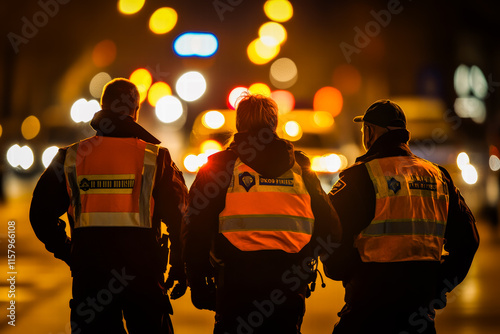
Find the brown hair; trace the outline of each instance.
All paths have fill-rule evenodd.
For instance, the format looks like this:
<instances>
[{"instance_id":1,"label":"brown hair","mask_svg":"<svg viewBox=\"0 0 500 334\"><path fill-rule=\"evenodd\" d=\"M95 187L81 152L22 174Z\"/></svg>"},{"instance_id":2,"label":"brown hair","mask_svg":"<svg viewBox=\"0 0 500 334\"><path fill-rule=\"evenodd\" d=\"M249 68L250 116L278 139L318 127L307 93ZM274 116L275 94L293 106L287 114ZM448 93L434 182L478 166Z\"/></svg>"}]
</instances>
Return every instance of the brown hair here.
<instances>
[{"instance_id":1,"label":"brown hair","mask_svg":"<svg viewBox=\"0 0 500 334\"><path fill-rule=\"evenodd\" d=\"M257 94L247 94L242 98L237 107L236 112L236 127L238 132L257 131L264 128L268 128L275 132L277 127L278 119L278 107L274 100L265 96Z\"/></svg>"},{"instance_id":2,"label":"brown hair","mask_svg":"<svg viewBox=\"0 0 500 334\"><path fill-rule=\"evenodd\" d=\"M129 80L124 78L116 78L109 82L104 86L101 98L101 107L104 109L111 110L116 112L134 117L134 116L140 105L140 96L136 85Z\"/></svg>"}]
</instances>

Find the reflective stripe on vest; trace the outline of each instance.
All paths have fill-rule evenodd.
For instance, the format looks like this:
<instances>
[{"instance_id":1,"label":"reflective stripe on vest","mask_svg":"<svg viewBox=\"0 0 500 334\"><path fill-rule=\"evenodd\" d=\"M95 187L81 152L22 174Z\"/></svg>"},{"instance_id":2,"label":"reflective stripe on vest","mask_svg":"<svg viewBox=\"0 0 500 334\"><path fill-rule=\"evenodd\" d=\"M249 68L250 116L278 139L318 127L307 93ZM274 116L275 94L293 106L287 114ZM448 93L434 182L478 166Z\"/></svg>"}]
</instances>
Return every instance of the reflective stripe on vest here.
<instances>
[{"instance_id":1,"label":"reflective stripe on vest","mask_svg":"<svg viewBox=\"0 0 500 334\"><path fill-rule=\"evenodd\" d=\"M448 214L448 207L449 199L447 186L442 177L442 173L437 166L423 159L413 156L401 156L376 159L365 164L374 186L376 197L376 205L374 218L368 227L363 230L357 238L355 242L363 262L383 262L440 260L444 242L444 236Z\"/></svg>"},{"instance_id":2,"label":"reflective stripe on vest","mask_svg":"<svg viewBox=\"0 0 500 334\"><path fill-rule=\"evenodd\" d=\"M237 248L244 251L271 250L282 250L289 253L297 253L310 241L314 226L314 217L311 207L311 200L304 183L300 166L296 163L289 171L276 178L267 178L260 175L238 158L235 164L231 182L227 192L224 210L219 214L219 231Z\"/></svg>"},{"instance_id":3,"label":"reflective stripe on vest","mask_svg":"<svg viewBox=\"0 0 500 334\"><path fill-rule=\"evenodd\" d=\"M70 207L68 211L75 223L75 228L94 226L128 226L148 228L152 227L152 216L154 203L152 194L156 170L156 160L160 146L147 143L141 140L133 138L117 138L96 136L71 145L67 151L64 167L70 201Z\"/></svg>"}]
</instances>

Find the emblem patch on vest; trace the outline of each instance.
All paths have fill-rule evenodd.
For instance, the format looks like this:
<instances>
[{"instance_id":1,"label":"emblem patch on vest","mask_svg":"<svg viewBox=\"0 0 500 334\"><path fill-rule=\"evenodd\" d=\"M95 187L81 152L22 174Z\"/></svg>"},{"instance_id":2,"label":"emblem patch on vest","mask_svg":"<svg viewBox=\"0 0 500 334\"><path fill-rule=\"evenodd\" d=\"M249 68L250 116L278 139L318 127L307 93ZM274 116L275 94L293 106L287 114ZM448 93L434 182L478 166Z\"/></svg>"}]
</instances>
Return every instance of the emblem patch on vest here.
<instances>
[{"instance_id":1,"label":"emblem patch on vest","mask_svg":"<svg viewBox=\"0 0 500 334\"><path fill-rule=\"evenodd\" d=\"M239 184L244 187L247 192L255 185L255 177L248 172L244 172L239 174Z\"/></svg>"},{"instance_id":2,"label":"emblem patch on vest","mask_svg":"<svg viewBox=\"0 0 500 334\"><path fill-rule=\"evenodd\" d=\"M387 180L388 188L394 192L395 194L401 189L401 185L399 181L398 181L393 177L389 180Z\"/></svg>"},{"instance_id":3,"label":"emblem patch on vest","mask_svg":"<svg viewBox=\"0 0 500 334\"><path fill-rule=\"evenodd\" d=\"M84 191L92 190L113 189L131 189L134 187L135 181L134 179L104 179L92 180L94 179L88 180L87 178L83 178L79 184L79 188Z\"/></svg>"}]
</instances>

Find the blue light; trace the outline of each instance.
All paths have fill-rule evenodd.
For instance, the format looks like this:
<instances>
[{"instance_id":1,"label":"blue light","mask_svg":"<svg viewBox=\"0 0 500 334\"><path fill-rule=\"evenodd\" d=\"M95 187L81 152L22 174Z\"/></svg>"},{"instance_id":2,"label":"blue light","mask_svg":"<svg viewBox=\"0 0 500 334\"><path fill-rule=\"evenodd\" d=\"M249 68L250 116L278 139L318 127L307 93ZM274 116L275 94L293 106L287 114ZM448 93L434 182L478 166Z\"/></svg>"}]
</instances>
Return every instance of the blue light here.
<instances>
[{"instance_id":1,"label":"blue light","mask_svg":"<svg viewBox=\"0 0 500 334\"><path fill-rule=\"evenodd\" d=\"M174 51L178 56L185 57L195 56L198 57L209 57L216 53L218 46L218 41L215 35L211 33L199 32L188 32L180 35L176 38L173 44Z\"/></svg>"}]
</instances>

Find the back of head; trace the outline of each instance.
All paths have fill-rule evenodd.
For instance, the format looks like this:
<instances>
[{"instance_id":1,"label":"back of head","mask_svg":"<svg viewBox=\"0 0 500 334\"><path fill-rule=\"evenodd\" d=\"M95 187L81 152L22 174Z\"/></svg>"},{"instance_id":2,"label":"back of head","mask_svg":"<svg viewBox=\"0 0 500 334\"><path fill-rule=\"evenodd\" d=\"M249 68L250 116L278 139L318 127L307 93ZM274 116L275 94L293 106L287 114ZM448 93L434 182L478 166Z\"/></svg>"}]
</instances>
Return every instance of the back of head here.
<instances>
[{"instance_id":1,"label":"back of head","mask_svg":"<svg viewBox=\"0 0 500 334\"><path fill-rule=\"evenodd\" d=\"M266 128L275 132L277 127L278 119L278 108L276 103L270 98L260 95L256 95L248 94L241 99L236 110L236 127L238 132L254 132Z\"/></svg>"},{"instance_id":2,"label":"back of head","mask_svg":"<svg viewBox=\"0 0 500 334\"><path fill-rule=\"evenodd\" d=\"M102 109L109 110L121 114L130 116L135 119L140 106L140 96L136 85L129 80L124 78L117 78L107 83L104 88L101 98L101 105Z\"/></svg>"}]
</instances>

